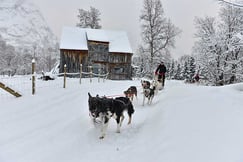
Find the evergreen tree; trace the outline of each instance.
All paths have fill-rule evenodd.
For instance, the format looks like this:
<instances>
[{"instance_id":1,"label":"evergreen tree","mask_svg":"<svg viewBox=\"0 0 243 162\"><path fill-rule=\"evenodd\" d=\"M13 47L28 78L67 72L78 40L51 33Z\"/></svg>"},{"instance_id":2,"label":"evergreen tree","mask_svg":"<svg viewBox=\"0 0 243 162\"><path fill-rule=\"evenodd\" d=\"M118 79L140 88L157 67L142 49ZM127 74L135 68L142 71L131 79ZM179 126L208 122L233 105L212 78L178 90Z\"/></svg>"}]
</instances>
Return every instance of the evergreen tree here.
<instances>
[{"instance_id":1,"label":"evergreen tree","mask_svg":"<svg viewBox=\"0 0 243 162\"><path fill-rule=\"evenodd\" d=\"M189 56L188 65L189 78L192 80L196 72L196 66L194 57L191 56L190 58Z\"/></svg>"},{"instance_id":2,"label":"evergreen tree","mask_svg":"<svg viewBox=\"0 0 243 162\"><path fill-rule=\"evenodd\" d=\"M169 76L170 79L174 79L175 78L174 74L175 76L175 61L174 58L171 62L170 67L168 72Z\"/></svg>"},{"instance_id":3,"label":"evergreen tree","mask_svg":"<svg viewBox=\"0 0 243 162\"><path fill-rule=\"evenodd\" d=\"M175 71L174 78L174 79L178 80L182 80L183 79L182 75L182 71L180 63L178 63Z\"/></svg>"},{"instance_id":4,"label":"evergreen tree","mask_svg":"<svg viewBox=\"0 0 243 162\"><path fill-rule=\"evenodd\" d=\"M189 73L188 63L186 60L183 65L182 73L183 79L189 80L188 79L190 78Z\"/></svg>"}]
</instances>

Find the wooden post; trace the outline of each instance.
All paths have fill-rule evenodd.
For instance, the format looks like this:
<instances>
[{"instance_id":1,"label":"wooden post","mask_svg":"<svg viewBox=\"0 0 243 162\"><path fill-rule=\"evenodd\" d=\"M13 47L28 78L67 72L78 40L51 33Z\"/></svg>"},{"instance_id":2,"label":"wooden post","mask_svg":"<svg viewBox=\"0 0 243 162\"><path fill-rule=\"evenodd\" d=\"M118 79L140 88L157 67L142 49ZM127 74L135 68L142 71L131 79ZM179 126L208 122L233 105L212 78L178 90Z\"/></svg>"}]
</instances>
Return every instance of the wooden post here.
<instances>
[{"instance_id":1,"label":"wooden post","mask_svg":"<svg viewBox=\"0 0 243 162\"><path fill-rule=\"evenodd\" d=\"M90 70L90 83L92 83L92 66L89 66Z\"/></svg>"},{"instance_id":2,"label":"wooden post","mask_svg":"<svg viewBox=\"0 0 243 162\"><path fill-rule=\"evenodd\" d=\"M63 88L66 88L66 69L67 71L66 67L66 63L64 66L64 83Z\"/></svg>"},{"instance_id":3,"label":"wooden post","mask_svg":"<svg viewBox=\"0 0 243 162\"><path fill-rule=\"evenodd\" d=\"M16 97L21 97L21 94L20 94L9 87L5 86L6 85L0 82L0 88L4 89L5 90Z\"/></svg>"},{"instance_id":4,"label":"wooden post","mask_svg":"<svg viewBox=\"0 0 243 162\"><path fill-rule=\"evenodd\" d=\"M99 67L98 72L98 84L100 81L101 69Z\"/></svg>"},{"instance_id":5,"label":"wooden post","mask_svg":"<svg viewBox=\"0 0 243 162\"><path fill-rule=\"evenodd\" d=\"M82 72L82 64L80 64L80 84L81 84Z\"/></svg>"},{"instance_id":6,"label":"wooden post","mask_svg":"<svg viewBox=\"0 0 243 162\"><path fill-rule=\"evenodd\" d=\"M103 78L103 82L105 82L105 79L106 75L104 75Z\"/></svg>"},{"instance_id":7,"label":"wooden post","mask_svg":"<svg viewBox=\"0 0 243 162\"><path fill-rule=\"evenodd\" d=\"M35 59L33 59L32 62L32 95L36 94L35 93Z\"/></svg>"}]
</instances>

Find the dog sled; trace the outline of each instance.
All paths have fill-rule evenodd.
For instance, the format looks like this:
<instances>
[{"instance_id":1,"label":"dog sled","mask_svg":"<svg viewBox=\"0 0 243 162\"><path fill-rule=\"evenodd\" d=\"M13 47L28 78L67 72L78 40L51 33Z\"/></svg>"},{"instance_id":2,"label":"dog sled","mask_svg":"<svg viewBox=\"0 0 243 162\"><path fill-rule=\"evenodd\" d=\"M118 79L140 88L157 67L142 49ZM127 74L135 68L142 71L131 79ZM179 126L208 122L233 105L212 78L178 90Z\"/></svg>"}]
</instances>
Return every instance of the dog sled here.
<instances>
[{"instance_id":1,"label":"dog sled","mask_svg":"<svg viewBox=\"0 0 243 162\"><path fill-rule=\"evenodd\" d=\"M153 80L153 84L155 84L156 90L162 90L164 88L163 85L162 80L163 82L163 76L159 79L158 80L158 75L155 75Z\"/></svg>"},{"instance_id":2,"label":"dog sled","mask_svg":"<svg viewBox=\"0 0 243 162\"><path fill-rule=\"evenodd\" d=\"M45 81L52 80L56 79L59 73L59 70L60 66L58 62L56 62L54 66L51 70L52 71L46 72L42 71L42 75L41 79Z\"/></svg>"}]
</instances>

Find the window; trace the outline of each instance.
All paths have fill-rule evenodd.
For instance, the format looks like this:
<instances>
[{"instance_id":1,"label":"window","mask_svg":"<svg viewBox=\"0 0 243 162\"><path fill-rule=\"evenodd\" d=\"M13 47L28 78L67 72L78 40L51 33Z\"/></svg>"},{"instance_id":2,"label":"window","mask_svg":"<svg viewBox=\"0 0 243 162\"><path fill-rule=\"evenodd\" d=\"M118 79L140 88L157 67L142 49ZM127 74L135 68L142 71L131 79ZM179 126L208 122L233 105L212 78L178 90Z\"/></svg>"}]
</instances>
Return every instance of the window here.
<instances>
[{"instance_id":1,"label":"window","mask_svg":"<svg viewBox=\"0 0 243 162\"><path fill-rule=\"evenodd\" d=\"M124 68L120 67L115 67L114 69L114 73L117 74L125 73L124 72Z\"/></svg>"}]
</instances>

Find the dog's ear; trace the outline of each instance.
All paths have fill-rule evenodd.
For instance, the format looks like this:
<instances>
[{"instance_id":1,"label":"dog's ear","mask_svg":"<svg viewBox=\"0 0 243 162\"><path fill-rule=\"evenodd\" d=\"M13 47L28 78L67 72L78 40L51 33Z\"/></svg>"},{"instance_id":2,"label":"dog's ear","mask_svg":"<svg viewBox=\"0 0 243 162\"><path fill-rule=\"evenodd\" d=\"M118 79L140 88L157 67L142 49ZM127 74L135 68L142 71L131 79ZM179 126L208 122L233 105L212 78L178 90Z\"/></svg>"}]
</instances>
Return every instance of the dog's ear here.
<instances>
[{"instance_id":1,"label":"dog's ear","mask_svg":"<svg viewBox=\"0 0 243 162\"><path fill-rule=\"evenodd\" d=\"M90 93L88 92L89 97L92 97Z\"/></svg>"}]
</instances>

